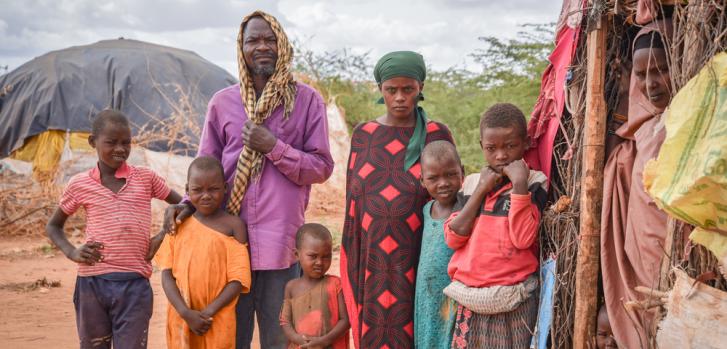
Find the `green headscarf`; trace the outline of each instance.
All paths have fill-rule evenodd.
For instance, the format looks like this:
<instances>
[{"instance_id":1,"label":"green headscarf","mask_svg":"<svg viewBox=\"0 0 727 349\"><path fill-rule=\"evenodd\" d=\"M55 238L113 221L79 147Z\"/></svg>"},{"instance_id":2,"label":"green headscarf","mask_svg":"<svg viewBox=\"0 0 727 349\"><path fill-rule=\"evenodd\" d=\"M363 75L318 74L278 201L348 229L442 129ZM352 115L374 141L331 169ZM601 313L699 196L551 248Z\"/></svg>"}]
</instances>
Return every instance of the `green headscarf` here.
<instances>
[{"instance_id":1,"label":"green headscarf","mask_svg":"<svg viewBox=\"0 0 727 349\"><path fill-rule=\"evenodd\" d=\"M411 51L396 51L384 55L377 63L374 69L374 76L378 85L392 78L399 77L405 77L415 79L420 82L424 82L426 75L426 67L422 55ZM408 143L406 150L404 169L405 171L412 167L418 160L425 144L427 132L426 129L427 117L426 113L422 107L417 106L416 111L416 125L413 134ZM424 100L424 95L420 92L417 100ZM378 100L378 104L384 104L383 97Z\"/></svg>"}]
</instances>

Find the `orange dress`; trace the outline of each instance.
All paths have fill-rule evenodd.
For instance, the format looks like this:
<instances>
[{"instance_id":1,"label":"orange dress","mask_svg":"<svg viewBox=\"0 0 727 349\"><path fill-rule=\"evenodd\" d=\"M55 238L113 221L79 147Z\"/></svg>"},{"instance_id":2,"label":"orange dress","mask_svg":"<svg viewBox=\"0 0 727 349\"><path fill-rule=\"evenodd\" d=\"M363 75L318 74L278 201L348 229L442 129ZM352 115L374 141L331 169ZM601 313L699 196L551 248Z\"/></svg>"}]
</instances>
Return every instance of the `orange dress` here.
<instances>
[{"instance_id":1,"label":"orange dress","mask_svg":"<svg viewBox=\"0 0 727 349\"><path fill-rule=\"evenodd\" d=\"M313 337L317 337L322 336L330 332L339 320L339 316L338 295L342 292L341 281L338 277L330 275L326 275L324 279L305 293L290 299L284 299L280 317L280 325L289 324L294 328L297 333ZM336 349L345 349L349 348L348 342L349 338L349 331L347 331L334 341L329 348ZM289 342L288 349L297 349L299 346Z\"/></svg>"},{"instance_id":2,"label":"orange dress","mask_svg":"<svg viewBox=\"0 0 727 349\"><path fill-rule=\"evenodd\" d=\"M239 281L243 287L243 293L249 292L251 283L250 261L247 248L231 236L227 236L204 225L195 218L191 217L183 222L176 235L166 235L156 256L156 261L161 270L171 269L181 295L188 307L195 310L202 310L215 299L227 284L232 281ZM167 314L167 328L166 335L168 348L210 348L219 349L235 347L236 318L235 313L236 299L214 314L212 325L204 336L198 336L192 333L184 320L169 303Z\"/></svg>"}]
</instances>

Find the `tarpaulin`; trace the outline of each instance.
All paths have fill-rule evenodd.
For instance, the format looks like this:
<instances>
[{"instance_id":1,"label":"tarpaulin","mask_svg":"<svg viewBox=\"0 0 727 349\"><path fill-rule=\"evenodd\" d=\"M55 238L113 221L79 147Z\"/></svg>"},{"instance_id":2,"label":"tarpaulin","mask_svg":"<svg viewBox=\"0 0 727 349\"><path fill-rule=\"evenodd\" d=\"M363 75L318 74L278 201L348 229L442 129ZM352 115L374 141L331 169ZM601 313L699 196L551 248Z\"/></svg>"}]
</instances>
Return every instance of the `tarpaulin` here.
<instances>
[{"instance_id":1,"label":"tarpaulin","mask_svg":"<svg viewBox=\"0 0 727 349\"><path fill-rule=\"evenodd\" d=\"M541 263L540 275L541 285L539 300L540 299L536 329L532 339L531 348L535 349L547 349L548 340L553 320L555 287L557 270L556 267L556 260L552 257L550 257Z\"/></svg>"},{"instance_id":2,"label":"tarpaulin","mask_svg":"<svg viewBox=\"0 0 727 349\"><path fill-rule=\"evenodd\" d=\"M26 63L0 78L0 157L5 157L22 146L26 138L51 130L90 131L92 117L99 111L109 107L118 109L125 113L135 126L133 130L135 134L142 125L151 128L174 113L182 113L198 120L197 124L202 125L208 100L217 91L236 82L229 73L192 52L128 39L102 41L89 45L72 47L48 53ZM165 142L148 146L153 150L169 150ZM199 135L186 132L195 141Z\"/></svg>"}]
</instances>

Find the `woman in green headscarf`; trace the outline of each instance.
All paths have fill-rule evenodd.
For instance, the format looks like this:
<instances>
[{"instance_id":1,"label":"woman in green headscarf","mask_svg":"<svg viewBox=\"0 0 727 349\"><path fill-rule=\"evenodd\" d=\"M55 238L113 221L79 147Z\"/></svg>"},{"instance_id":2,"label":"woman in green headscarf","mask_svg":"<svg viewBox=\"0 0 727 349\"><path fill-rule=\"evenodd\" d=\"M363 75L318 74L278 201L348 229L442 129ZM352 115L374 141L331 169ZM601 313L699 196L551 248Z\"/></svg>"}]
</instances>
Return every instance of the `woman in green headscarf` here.
<instances>
[{"instance_id":1,"label":"woman in green headscarf","mask_svg":"<svg viewBox=\"0 0 727 349\"><path fill-rule=\"evenodd\" d=\"M419 156L425 144L437 140L453 141L446 125L426 119L427 115L418 104L424 98L422 92L426 75L426 67L422 56L409 50L387 53L377 63L373 74L383 96L378 102L386 104L386 114L357 126L353 132L347 172L347 205L341 252L341 273L343 291L353 332L355 348L413 348L414 283L422 230L422 209L428 198L426 190L421 186Z\"/></svg>"}]
</instances>

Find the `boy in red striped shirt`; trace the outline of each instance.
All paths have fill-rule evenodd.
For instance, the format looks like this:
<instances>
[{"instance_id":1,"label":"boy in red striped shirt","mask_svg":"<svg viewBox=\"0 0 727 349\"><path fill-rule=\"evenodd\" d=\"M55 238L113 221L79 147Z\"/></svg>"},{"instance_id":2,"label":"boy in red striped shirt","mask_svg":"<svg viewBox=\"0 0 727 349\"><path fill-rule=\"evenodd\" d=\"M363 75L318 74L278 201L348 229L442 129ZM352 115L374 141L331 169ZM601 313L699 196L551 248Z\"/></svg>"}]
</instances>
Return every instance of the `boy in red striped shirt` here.
<instances>
[{"instance_id":1,"label":"boy in red striped shirt","mask_svg":"<svg viewBox=\"0 0 727 349\"><path fill-rule=\"evenodd\" d=\"M146 348L149 320L152 313L153 294L148 280L151 275L150 259L163 239L163 232L150 239L151 217L151 200L155 198L164 200L171 204L177 204L181 199L180 195L168 187L163 179L148 168L135 167L126 163L131 147L131 132L127 117L118 111L107 109L96 115L88 142L96 150L99 160L96 167L76 175L70 180L61 197L59 206L47 225L46 230L53 243L71 260L79 264L74 299L77 325L81 348L110 348L112 343L114 348ZM81 206L86 210L86 236L85 243L77 247L70 243L64 234L63 227L68 217L77 211Z\"/></svg>"}]
</instances>

